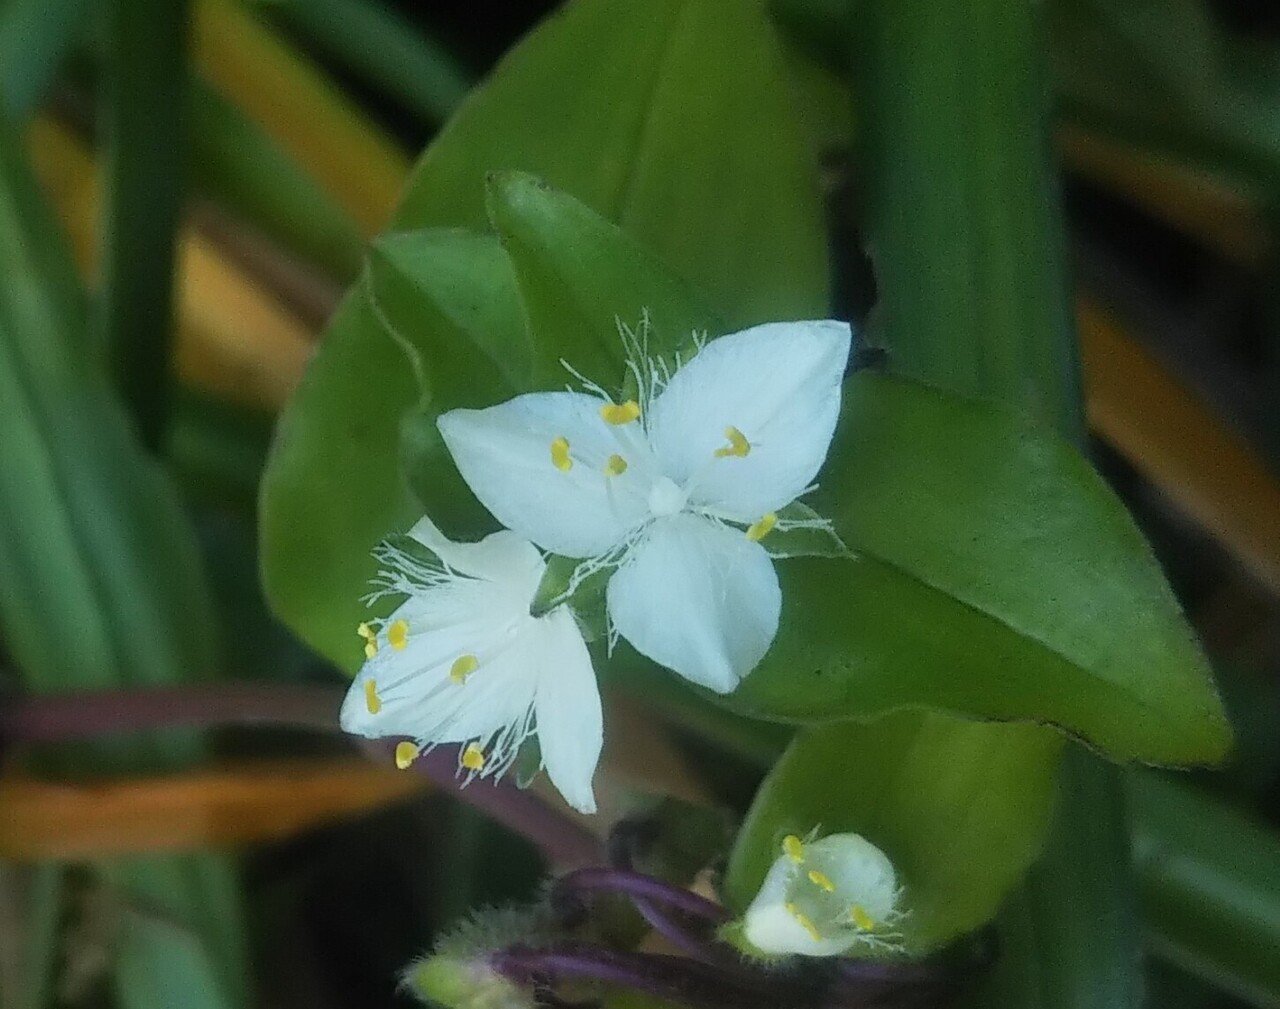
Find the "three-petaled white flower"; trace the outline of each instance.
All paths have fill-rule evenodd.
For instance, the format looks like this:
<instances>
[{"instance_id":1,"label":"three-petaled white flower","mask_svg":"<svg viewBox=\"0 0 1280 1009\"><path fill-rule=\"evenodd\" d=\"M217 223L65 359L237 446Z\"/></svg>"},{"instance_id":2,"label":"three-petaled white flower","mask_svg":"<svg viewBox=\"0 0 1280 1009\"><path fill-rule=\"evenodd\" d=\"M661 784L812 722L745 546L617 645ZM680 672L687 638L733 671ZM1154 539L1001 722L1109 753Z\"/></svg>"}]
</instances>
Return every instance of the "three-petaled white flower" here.
<instances>
[{"instance_id":1,"label":"three-petaled white flower","mask_svg":"<svg viewBox=\"0 0 1280 1009\"><path fill-rule=\"evenodd\" d=\"M782 851L771 867L759 891L743 917L742 928L745 939L758 952L773 955L839 956L859 945L884 950L901 948L893 928L904 916L898 905L902 895L892 863L880 849L858 834L844 833L807 841L790 834L782 841Z\"/></svg>"},{"instance_id":2,"label":"three-petaled white flower","mask_svg":"<svg viewBox=\"0 0 1280 1009\"><path fill-rule=\"evenodd\" d=\"M572 612L563 605L535 618L530 608L547 566L538 548L511 531L499 531L476 543L452 543L424 516L408 534L435 557L434 561L387 543L375 554L384 565L370 602L388 594L407 597L389 617L359 625L367 659L344 700L340 718L343 730L367 737L407 736L415 740L398 745L395 761L404 768L424 750L445 743L460 743L459 766L469 777L501 776L514 762L525 739L536 731L544 769L570 805L583 812L595 812L592 778L602 746L602 714L598 690L588 651Z\"/></svg>"},{"instance_id":3,"label":"three-petaled white flower","mask_svg":"<svg viewBox=\"0 0 1280 1009\"><path fill-rule=\"evenodd\" d=\"M607 609L612 628L645 655L694 682L719 692L730 692L764 655L777 632L782 597L770 556L760 541L780 523L777 513L807 490L826 457L839 412L841 383L852 340L849 325L832 320L765 324L711 341L675 371L645 357L636 339L627 344L637 399L618 402L591 382L585 392L530 393L484 410L452 410L439 418L439 428L460 472L478 498L501 523L551 553L587 560L592 569L617 564L607 587Z\"/></svg>"}]
</instances>

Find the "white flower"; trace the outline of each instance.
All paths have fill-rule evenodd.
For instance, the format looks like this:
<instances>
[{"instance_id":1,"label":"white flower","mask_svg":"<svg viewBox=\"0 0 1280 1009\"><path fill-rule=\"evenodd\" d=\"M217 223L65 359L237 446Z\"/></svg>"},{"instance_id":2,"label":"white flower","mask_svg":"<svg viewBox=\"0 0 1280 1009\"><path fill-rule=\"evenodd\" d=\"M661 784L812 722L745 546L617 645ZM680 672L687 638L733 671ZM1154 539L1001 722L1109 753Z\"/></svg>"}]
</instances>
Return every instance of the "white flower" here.
<instances>
[{"instance_id":1,"label":"white flower","mask_svg":"<svg viewBox=\"0 0 1280 1009\"><path fill-rule=\"evenodd\" d=\"M901 948L892 927L904 917L898 907L901 894L893 864L881 850L858 834L842 833L807 842L790 834L743 919L743 934L749 944L762 953L776 955L836 956L860 945L887 950Z\"/></svg>"},{"instance_id":2,"label":"white flower","mask_svg":"<svg viewBox=\"0 0 1280 1009\"><path fill-rule=\"evenodd\" d=\"M498 777L511 767L524 740L536 732L544 769L570 805L583 812L595 812L592 779L602 745L602 715L598 689L587 648L571 611L563 605L535 619L529 609L545 570L545 560L533 545L510 531L497 532L476 543L452 543L424 516L408 534L437 558L434 563L387 543L376 554L384 567L371 600L398 593L408 597L388 618L359 625L368 657L344 700L340 718L343 730L366 737L408 736L415 742L401 742L395 760L404 768L423 750L445 743L459 743L459 766L470 777Z\"/></svg>"},{"instance_id":3,"label":"white flower","mask_svg":"<svg viewBox=\"0 0 1280 1009\"><path fill-rule=\"evenodd\" d=\"M454 410L439 417L439 429L467 484L500 522L548 551L572 558L590 558L587 569L619 565L607 588L607 609L613 629L649 658L714 691L730 692L764 655L776 634L781 606L779 583L762 539L787 523L776 514L806 491L825 459L839 412L841 383L852 340L849 325L834 320L765 324L712 341L672 373L660 362L643 360L639 341L625 333L638 399L615 402L598 386L586 382L587 392L530 393L484 410Z\"/></svg>"}]
</instances>

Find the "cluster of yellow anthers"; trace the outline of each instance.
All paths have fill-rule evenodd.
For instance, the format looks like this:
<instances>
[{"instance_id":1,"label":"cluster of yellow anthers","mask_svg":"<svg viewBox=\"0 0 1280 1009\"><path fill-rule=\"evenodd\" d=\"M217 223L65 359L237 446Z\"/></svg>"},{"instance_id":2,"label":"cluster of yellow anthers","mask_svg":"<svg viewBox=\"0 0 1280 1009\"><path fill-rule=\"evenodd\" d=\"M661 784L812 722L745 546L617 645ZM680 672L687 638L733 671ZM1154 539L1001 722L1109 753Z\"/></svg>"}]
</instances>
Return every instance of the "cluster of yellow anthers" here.
<instances>
[{"instance_id":1,"label":"cluster of yellow anthers","mask_svg":"<svg viewBox=\"0 0 1280 1009\"><path fill-rule=\"evenodd\" d=\"M621 403L606 402L599 407L600 416L607 425L621 427L637 421L641 415L641 407L636 400L627 400ZM723 431L727 443L713 452L713 457L719 459L748 457L753 445L738 427L730 425ZM549 450L552 465L562 473L571 472L575 464L570 441L565 435L559 434L550 441ZM775 528L778 518L776 512L767 512L747 528L746 535L751 542L759 542ZM612 452L602 466L605 477L620 477L629 470L630 464L622 454Z\"/></svg>"},{"instance_id":2,"label":"cluster of yellow anthers","mask_svg":"<svg viewBox=\"0 0 1280 1009\"><path fill-rule=\"evenodd\" d=\"M479 660L476 655L468 653L460 656L453 662L449 672L449 679L456 684L464 684L468 678L479 666ZM386 626L386 643L396 651L402 651L407 647L409 639L409 622L404 619L396 619ZM475 772L482 770L485 764L485 755L483 749L473 741L464 748L460 757L461 766L468 771ZM397 744L395 751L395 764L400 769L407 769L421 753L421 747L412 742L404 741ZM365 641L365 657L370 660L379 652L378 631L368 622L361 622L356 629L358 636ZM364 680L364 696L366 709L370 715L377 715L382 709L383 704L374 677Z\"/></svg>"},{"instance_id":3,"label":"cluster of yellow anthers","mask_svg":"<svg viewBox=\"0 0 1280 1009\"><path fill-rule=\"evenodd\" d=\"M827 894L835 894L837 887L828 875L818 868L803 869L806 864L805 843L797 835L791 834L785 837L782 843L783 854L803 873L810 885ZM861 904L854 902L847 908L847 919L858 931L871 933L878 924ZM795 900L785 902L785 909L810 936L815 941L821 941L824 937L813 920L803 911Z\"/></svg>"}]
</instances>

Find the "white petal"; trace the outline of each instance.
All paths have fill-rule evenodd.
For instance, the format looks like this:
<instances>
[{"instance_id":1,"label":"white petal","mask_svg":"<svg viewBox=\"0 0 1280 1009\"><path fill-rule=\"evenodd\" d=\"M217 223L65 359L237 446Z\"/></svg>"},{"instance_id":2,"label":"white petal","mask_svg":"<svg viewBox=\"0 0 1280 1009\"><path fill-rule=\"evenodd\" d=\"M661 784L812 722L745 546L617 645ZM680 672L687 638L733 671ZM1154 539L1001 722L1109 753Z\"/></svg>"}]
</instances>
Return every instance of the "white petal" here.
<instances>
[{"instance_id":1,"label":"white petal","mask_svg":"<svg viewBox=\"0 0 1280 1009\"><path fill-rule=\"evenodd\" d=\"M645 496L652 478L652 463L643 442L632 433L606 424L599 413L603 400L585 394L560 392L526 394L485 410L453 410L439 417L438 427L464 479L484 506L505 526L551 552L575 558L600 555L621 542L646 515ZM553 464L552 445L559 437L568 441L571 466L566 472ZM605 468L614 453L623 456L628 469L619 476L607 475ZM637 421L624 428L639 428Z\"/></svg>"},{"instance_id":2,"label":"white petal","mask_svg":"<svg viewBox=\"0 0 1280 1009\"><path fill-rule=\"evenodd\" d=\"M780 588L771 561L760 544L747 539L744 533L688 512L655 521L606 586L608 611L615 627L637 650L693 682L722 693L729 692L763 657L777 631L781 603Z\"/></svg>"},{"instance_id":3,"label":"white petal","mask_svg":"<svg viewBox=\"0 0 1280 1009\"><path fill-rule=\"evenodd\" d=\"M438 743L470 740L488 735L517 718L533 701L534 678L520 675L520 667L507 659L518 642L518 627L529 622L528 597L496 592L490 582L461 577L414 594L385 620L388 627L402 619L407 625L405 648L397 649L388 644L386 630L379 634L377 654L366 661L349 690L341 710L340 723L345 731L371 738L402 736ZM476 656L481 664L461 685L449 677L455 661L466 655ZM373 681L379 710L369 711L366 682Z\"/></svg>"},{"instance_id":4,"label":"white petal","mask_svg":"<svg viewBox=\"0 0 1280 1009\"><path fill-rule=\"evenodd\" d=\"M838 955L848 950L858 941L856 933L846 932L815 939L787 908L789 883L796 868L785 855L773 863L759 891L744 915L743 924L745 937L752 944L764 952L779 955L800 954L814 956L827 956Z\"/></svg>"},{"instance_id":5,"label":"white petal","mask_svg":"<svg viewBox=\"0 0 1280 1009\"><path fill-rule=\"evenodd\" d=\"M531 599L540 582L546 567L542 555L532 543L507 529L496 532L475 543L450 541L425 514L407 534L429 549L446 566L460 573L504 586Z\"/></svg>"},{"instance_id":6,"label":"white petal","mask_svg":"<svg viewBox=\"0 0 1280 1009\"><path fill-rule=\"evenodd\" d=\"M601 703L597 683L586 645L568 607L561 607L537 622L540 642L537 653L538 677L536 700L537 732L544 766L550 779L571 806L583 813L595 813L596 807L591 782L601 753L603 736Z\"/></svg>"},{"instance_id":7,"label":"white petal","mask_svg":"<svg viewBox=\"0 0 1280 1009\"><path fill-rule=\"evenodd\" d=\"M857 903L875 921L884 922L894 909L898 891L897 877L893 864L883 851L862 836L854 833L844 833L827 836L807 845L806 858L825 873L841 895L850 903Z\"/></svg>"},{"instance_id":8,"label":"white petal","mask_svg":"<svg viewBox=\"0 0 1280 1009\"><path fill-rule=\"evenodd\" d=\"M850 349L851 333L847 323L825 320L766 324L713 340L674 376L651 407L648 426L651 445L666 475L689 489L691 502L736 520L751 522L788 504L809 486L825 459L839 413L841 384ZM746 456L716 457L716 451L727 446L726 430L732 427L740 431L752 447Z\"/></svg>"}]
</instances>

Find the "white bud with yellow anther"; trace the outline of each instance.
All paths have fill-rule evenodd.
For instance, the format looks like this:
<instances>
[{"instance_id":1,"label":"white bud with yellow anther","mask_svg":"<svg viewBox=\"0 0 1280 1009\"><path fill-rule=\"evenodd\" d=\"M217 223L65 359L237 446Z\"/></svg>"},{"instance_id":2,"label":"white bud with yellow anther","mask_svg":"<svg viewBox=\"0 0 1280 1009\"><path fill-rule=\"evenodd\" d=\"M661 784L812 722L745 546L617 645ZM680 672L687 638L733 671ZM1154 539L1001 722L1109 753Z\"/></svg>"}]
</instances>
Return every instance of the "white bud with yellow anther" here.
<instances>
[{"instance_id":1,"label":"white bud with yellow anther","mask_svg":"<svg viewBox=\"0 0 1280 1009\"><path fill-rule=\"evenodd\" d=\"M623 332L636 396L619 401L585 380L586 392L529 393L485 410L453 410L438 418L439 429L465 481L501 523L552 553L585 560L586 571L617 567L607 586L607 609L612 628L639 651L690 680L718 692L730 692L766 653L777 631L781 605L780 588L770 555L770 533L788 529L788 520L777 514L805 493L825 460L839 413L841 385L852 339L848 324L827 320L764 324L705 343L690 360L673 368L645 356L643 338Z\"/></svg>"},{"instance_id":2,"label":"white bud with yellow anther","mask_svg":"<svg viewBox=\"0 0 1280 1009\"><path fill-rule=\"evenodd\" d=\"M514 533L502 530L476 543L451 543L425 516L408 534L424 552L384 544L375 554L383 566L371 601L386 595L405 599L388 618L361 623L355 632L364 641L366 660L341 706L342 729L368 738L409 737L395 748L395 764L406 769L422 753L440 744L458 744L459 773L470 777L499 777L512 766L523 742L536 732L544 769L570 805L583 812L595 812L592 779L602 746L602 714L598 690L588 651L572 612L562 605L536 617L529 610L547 567L538 548Z\"/></svg>"},{"instance_id":3,"label":"white bud with yellow anther","mask_svg":"<svg viewBox=\"0 0 1280 1009\"><path fill-rule=\"evenodd\" d=\"M880 849L859 834L843 833L808 841L791 834L782 841L779 854L742 921L742 934L750 948L767 955L834 956L844 954L859 946L887 951L898 948L895 926L902 918L900 886L892 863Z\"/></svg>"}]
</instances>

